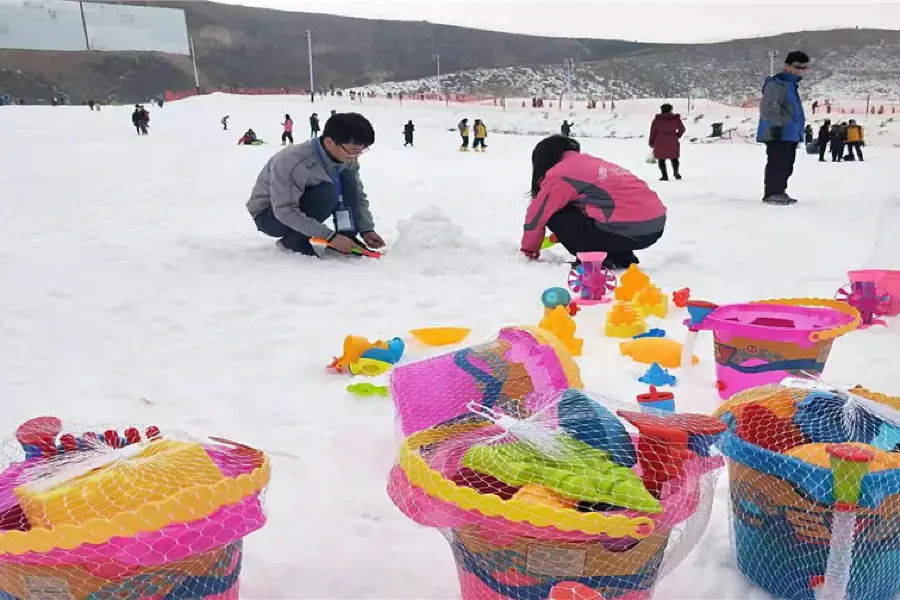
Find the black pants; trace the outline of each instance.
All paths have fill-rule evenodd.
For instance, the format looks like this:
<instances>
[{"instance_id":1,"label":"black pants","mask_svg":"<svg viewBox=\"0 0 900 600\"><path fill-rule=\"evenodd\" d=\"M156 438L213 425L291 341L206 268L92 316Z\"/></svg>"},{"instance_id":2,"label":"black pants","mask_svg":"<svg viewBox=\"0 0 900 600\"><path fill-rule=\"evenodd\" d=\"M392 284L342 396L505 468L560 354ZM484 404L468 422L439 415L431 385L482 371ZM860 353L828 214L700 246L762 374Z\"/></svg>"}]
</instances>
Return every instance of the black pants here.
<instances>
[{"instance_id":1,"label":"black pants","mask_svg":"<svg viewBox=\"0 0 900 600\"><path fill-rule=\"evenodd\" d=\"M777 142L766 142L767 156L767 163L765 169L764 198L780 194L785 194L789 179L793 172L798 143L794 142L777 141Z\"/></svg>"},{"instance_id":2,"label":"black pants","mask_svg":"<svg viewBox=\"0 0 900 600\"><path fill-rule=\"evenodd\" d=\"M668 179L668 175L666 161L668 159L658 159L658 166L661 173L663 179ZM671 159L673 169L673 173L676 177L680 175L679 168L680 170L680 160L676 158Z\"/></svg>"},{"instance_id":3,"label":"black pants","mask_svg":"<svg viewBox=\"0 0 900 600\"><path fill-rule=\"evenodd\" d=\"M481 148L485 148L485 139L483 138L475 138L472 147L474 149L481 147Z\"/></svg>"},{"instance_id":4,"label":"black pants","mask_svg":"<svg viewBox=\"0 0 900 600\"><path fill-rule=\"evenodd\" d=\"M831 145L831 153L833 162L841 162L843 155L845 144L844 142L836 141L832 140Z\"/></svg>"},{"instance_id":5,"label":"black pants","mask_svg":"<svg viewBox=\"0 0 900 600\"><path fill-rule=\"evenodd\" d=\"M413 134L409 133L410 134L405 134L405 142L404 146L410 145L414 145L413 142Z\"/></svg>"},{"instance_id":6,"label":"black pants","mask_svg":"<svg viewBox=\"0 0 900 600\"><path fill-rule=\"evenodd\" d=\"M468 148L469 144L469 136L461 136L462 138L462 148Z\"/></svg>"},{"instance_id":7,"label":"black pants","mask_svg":"<svg viewBox=\"0 0 900 600\"><path fill-rule=\"evenodd\" d=\"M581 208L569 205L552 215L548 221L547 225L567 251L574 255L581 252L603 251L608 253L606 265L615 268L624 268L639 262L633 251L647 248L656 242L663 235L663 231L636 237L627 237L602 230L595 221L587 216Z\"/></svg>"},{"instance_id":8,"label":"black pants","mask_svg":"<svg viewBox=\"0 0 900 600\"><path fill-rule=\"evenodd\" d=\"M863 161L864 159L862 151L862 142L848 142L847 145L848 151L847 149L848 156L852 155L855 149L856 157L859 161Z\"/></svg>"},{"instance_id":9,"label":"black pants","mask_svg":"<svg viewBox=\"0 0 900 600\"><path fill-rule=\"evenodd\" d=\"M312 128L310 137L313 138L317 137L319 133L319 130L317 129L313 129Z\"/></svg>"},{"instance_id":10,"label":"black pants","mask_svg":"<svg viewBox=\"0 0 900 600\"><path fill-rule=\"evenodd\" d=\"M254 218L257 229L261 232L272 237L280 238L282 245L289 250L311 256L316 256L307 236L292 229L277 219L270 206ZM324 183L319 185L306 188L298 203L300 210L309 217L323 223L332 216L337 206L337 191L333 183ZM345 206L355 213L358 202L356 183L353 178L342 174L342 186Z\"/></svg>"},{"instance_id":11,"label":"black pants","mask_svg":"<svg viewBox=\"0 0 900 600\"><path fill-rule=\"evenodd\" d=\"M282 144L283 144L287 141L288 141L293 144L294 142L292 132L286 131L284 131L282 135L281 140Z\"/></svg>"},{"instance_id":12,"label":"black pants","mask_svg":"<svg viewBox=\"0 0 900 600\"><path fill-rule=\"evenodd\" d=\"M821 141L821 139L818 143L818 153L820 161L825 161L824 157L827 150L828 144L828 140Z\"/></svg>"}]
</instances>

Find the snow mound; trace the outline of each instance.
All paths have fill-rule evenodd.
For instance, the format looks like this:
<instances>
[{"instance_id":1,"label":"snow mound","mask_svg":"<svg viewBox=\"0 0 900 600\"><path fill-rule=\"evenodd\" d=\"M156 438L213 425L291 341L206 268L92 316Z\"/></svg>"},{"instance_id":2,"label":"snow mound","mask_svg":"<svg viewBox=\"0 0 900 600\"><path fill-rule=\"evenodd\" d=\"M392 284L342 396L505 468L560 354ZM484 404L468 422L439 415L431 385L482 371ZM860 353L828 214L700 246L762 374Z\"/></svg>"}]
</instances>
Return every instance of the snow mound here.
<instances>
[{"instance_id":1,"label":"snow mound","mask_svg":"<svg viewBox=\"0 0 900 600\"><path fill-rule=\"evenodd\" d=\"M414 213L411 217L398 221L397 227L398 237L391 250L392 255L404 255L411 256L420 255L424 252L441 251L452 251L472 248L474 242L466 237L463 233L463 228L453 222L436 206L432 206Z\"/></svg>"}]
</instances>

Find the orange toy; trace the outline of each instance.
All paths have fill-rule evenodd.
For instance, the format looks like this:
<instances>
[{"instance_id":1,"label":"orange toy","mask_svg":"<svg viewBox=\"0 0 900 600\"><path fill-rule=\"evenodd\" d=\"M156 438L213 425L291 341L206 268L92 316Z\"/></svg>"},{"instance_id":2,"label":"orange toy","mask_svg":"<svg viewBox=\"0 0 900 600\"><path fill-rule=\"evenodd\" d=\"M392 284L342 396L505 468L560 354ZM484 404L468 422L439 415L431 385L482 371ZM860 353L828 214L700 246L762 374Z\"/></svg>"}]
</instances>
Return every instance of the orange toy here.
<instances>
[{"instance_id":1,"label":"orange toy","mask_svg":"<svg viewBox=\"0 0 900 600\"><path fill-rule=\"evenodd\" d=\"M630 338L645 332L647 328L642 311L638 308L626 303L616 303L610 310L607 315L605 329L606 335L613 337Z\"/></svg>"},{"instance_id":2,"label":"orange toy","mask_svg":"<svg viewBox=\"0 0 900 600\"><path fill-rule=\"evenodd\" d=\"M625 301L631 301L638 292L650 284L650 278L640 270L637 264L631 264L620 278L620 282L614 293L616 300Z\"/></svg>"},{"instance_id":3,"label":"orange toy","mask_svg":"<svg viewBox=\"0 0 900 600\"><path fill-rule=\"evenodd\" d=\"M539 322L538 326L556 336L559 340L570 352L574 356L582 356L583 340L575 337L576 326L575 322L569 314L569 307L560 305L549 311L543 319Z\"/></svg>"},{"instance_id":4,"label":"orange toy","mask_svg":"<svg viewBox=\"0 0 900 600\"><path fill-rule=\"evenodd\" d=\"M654 285L650 284L638 292L635 297L634 301L641 309L644 315L666 318L668 310L668 299L666 295L662 293L660 289Z\"/></svg>"},{"instance_id":5,"label":"orange toy","mask_svg":"<svg viewBox=\"0 0 900 600\"><path fill-rule=\"evenodd\" d=\"M620 343L620 351L623 356L627 356L640 363L647 364L657 363L662 367L671 369L680 367L683 345L679 342L665 338L641 338ZM696 364L700 361L695 354L692 358L692 364Z\"/></svg>"},{"instance_id":6,"label":"orange toy","mask_svg":"<svg viewBox=\"0 0 900 600\"><path fill-rule=\"evenodd\" d=\"M347 372L350 365L357 362L368 349L375 348L389 350L388 343L381 340L371 343L365 337L348 335L345 339L343 346L343 353L341 357L336 357L328 367L342 373Z\"/></svg>"}]
</instances>

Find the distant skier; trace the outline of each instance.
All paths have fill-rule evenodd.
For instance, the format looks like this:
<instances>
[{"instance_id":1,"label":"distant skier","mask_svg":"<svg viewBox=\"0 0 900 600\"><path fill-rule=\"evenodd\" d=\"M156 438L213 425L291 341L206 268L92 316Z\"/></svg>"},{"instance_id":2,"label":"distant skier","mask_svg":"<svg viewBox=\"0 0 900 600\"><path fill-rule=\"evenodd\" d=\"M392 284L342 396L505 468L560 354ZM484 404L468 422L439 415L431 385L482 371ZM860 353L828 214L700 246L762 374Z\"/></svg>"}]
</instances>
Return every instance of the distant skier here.
<instances>
[{"instance_id":1,"label":"distant skier","mask_svg":"<svg viewBox=\"0 0 900 600\"><path fill-rule=\"evenodd\" d=\"M480 119L476 119L473 126L474 132L474 140L472 148L474 152L479 152L479 147L481 152L487 151L486 150L485 140L487 135L487 130L485 125Z\"/></svg>"},{"instance_id":2,"label":"distant skier","mask_svg":"<svg viewBox=\"0 0 900 600\"><path fill-rule=\"evenodd\" d=\"M231 117L228 115L224 115L226 116L223 116L220 122L223 126L223 130L226 131L228 130L228 119Z\"/></svg>"},{"instance_id":3,"label":"distant skier","mask_svg":"<svg viewBox=\"0 0 900 600\"><path fill-rule=\"evenodd\" d=\"M94 111L95 107L95 103L93 100L89 100L88 103L88 105L91 111Z\"/></svg>"},{"instance_id":4,"label":"distant skier","mask_svg":"<svg viewBox=\"0 0 900 600\"><path fill-rule=\"evenodd\" d=\"M566 120L564 120L562 125L560 129L561 135L567 137L571 137L572 124L571 124Z\"/></svg>"},{"instance_id":5,"label":"distant skier","mask_svg":"<svg viewBox=\"0 0 900 600\"><path fill-rule=\"evenodd\" d=\"M864 134L863 129L855 120L851 119L847 128L846 138L847 154L844 160L854 160L853 153L855 149L856 160L863 161L862 147L864 144Z\"/></svg>"},{"instance_id":6,"label":"distant skier","mask_svg":"<svg viewBox=\"0 0 900 600\"><path fill-rule=\"evenodd\" d=\"M680 116L672 112L673 108L671 104L666 103L660 106L660 113L655 116L650 129L649 144L653 151L653 155L656 159L661 175L660 181L669 181L666 160L671 160L674 178L681 181L680 166L680 139L685 132L685 128Z\"/></svg>"},{"instance_id":7,"label":"distant skier","mask_svg":"<svg viewBox=\"0 0 900 600\"><path fill-rule=\"evenodd\" d=\"M319 119L317 113L312 113L309 118L310 132L310 138L318 137L320 130L320 124ZM332 110L332 115L334 112Z\"/></svg>"},{"instance_id":8,"label":"distant skier","mask_svg":"<svg viewBox=\"0 0 900 600\"><path fill-rule=\"evenodd\" d=\"M832 162L841 162L843 159L843 152L845 147L847 136L847 126L846 122L843 122L835 125L831 130L831 148Z\"/></svg>"},{"instance_id":9,"label":"distant skier","mask_svg":"<svg viewBox=\"0 0 900 600\"><path fill-rule=\"evenodd\" d=\"M135 109L132 114L132 122L136 129L138 135L148 135L149 113L142 105L135 105Z\"/></svg>"},{"instance_id":10,"label":"distant skier","mask_svg":"<svg viewBox=\"0 0 900 600\"><path fill-rule=\"evenodd\" d=\"M282 124L283 128L283 132L281 138L281 143L284 147L288 142L293 145L294 141L292 133L293 129L293 122L289 114L285 114L285 120Z\"/></svg>"},{"instance_id":11,"label":"distant skier","mask_svg":"<svg viewBox=\"0 0 900 600\"><path fill-rule=\"evenodd\" d=\"M458 150L466 152L469 151L469 137L470 131L467 118L463 118L458 124L458 129L462 140L462 144Z\"/></svg>"},{"instance_id":12,"label":"distant skier","mask_svg":"<svg viewBox=\"0 0 900 600\"><path fill-rule=\"evenodd\" d=\"M814 132L812 124L807 124L804 130L804 144L811 144L814 140Z\"/></svg>"},{"instance_id":13,"label":"distant skier","mask_svg":"<svg viewBox=\"0 0 900 600\"><path fill-rule=\"evenodd\" d=\"M132 123L135 128L138 135L142 134L141 133L141 124L140 126L141 118L140 105L135 104L131 117Z\"/></svg>"},{"instance_id":14,"label":"distant skier","mask_svg":"<svg viewBox=\"0 0 900 600\"><path fill-rule=\"evenodd\" d=\"M262 141L258 139L257 135L251 127L245 133L238 141L238 145L258 145L262 143Z\"/></svg>"},{"instance_id":15,"label":"distant skier","mask_svg":"<svg viewBox=\"0 0 900 600\"><path fill-rule=\"evenodd\" d=\"M824 157L831 137L830 119L826 119L823 123L818 132L817 146L819 159L819 162L826 162Z\"/></svg>"},{"instance_id":16,"label":"distant skier","mask_svg":"<svg viewBox=\"0 0 900 600\"><path fill-rule=\"evenodd\" d=\"M415 127L411 119L404 126L404 136L405 140L404 147L409 146L414 146L414 135Z\"/></svg>"}]
</instances>

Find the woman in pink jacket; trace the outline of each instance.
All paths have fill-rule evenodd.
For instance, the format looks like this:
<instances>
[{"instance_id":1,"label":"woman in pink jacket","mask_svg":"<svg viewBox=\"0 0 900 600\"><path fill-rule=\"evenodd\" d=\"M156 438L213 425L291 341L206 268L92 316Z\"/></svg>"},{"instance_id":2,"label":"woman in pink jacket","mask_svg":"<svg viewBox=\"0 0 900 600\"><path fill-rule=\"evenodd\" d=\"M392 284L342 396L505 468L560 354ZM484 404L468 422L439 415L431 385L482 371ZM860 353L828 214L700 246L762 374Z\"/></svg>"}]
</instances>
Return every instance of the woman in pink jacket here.
<instances>
[{"instance_id":1,"label":"woman in pink jacket","mask_svg":"<svg viewBox=\"0 0 900 600\"><path fill-rule=\"evenodd\" d=\"M293 129L293 122L289 114L285 114L285 121L282 123L283 127L283 132L281 140L283 146L289 143L293 145L294 141L292 133Z\"/></svg>"},{"instance_id":2,"label":"woman in pink jacket","mask_svg":"<svg viewBox=\"0 0 900 600\"><path fill-rule=\"evenodd\" d=\"M527 211L520 251L530 258L538 258L547 227L573 256L580 252L603 251L608 253L604 266L621 269L639 262L633 251L649 247L663 235L666 219L666 207L644 181L620 166L581 152L578 141L555 134L539 142L532 153L533 170L530 203Z\"/></svg>"}]
</instances>

